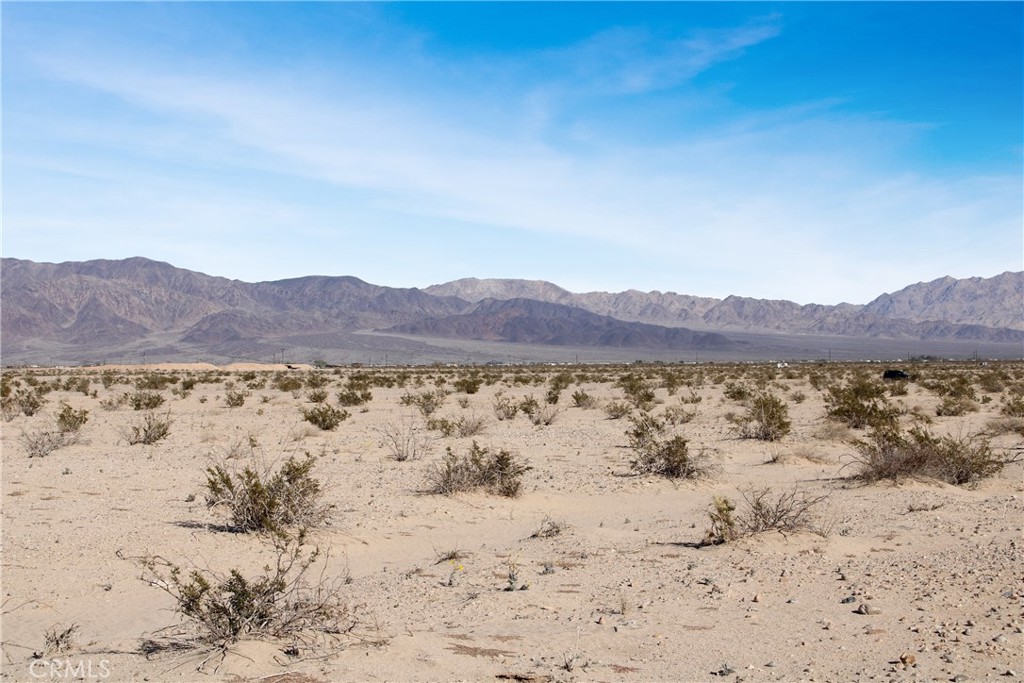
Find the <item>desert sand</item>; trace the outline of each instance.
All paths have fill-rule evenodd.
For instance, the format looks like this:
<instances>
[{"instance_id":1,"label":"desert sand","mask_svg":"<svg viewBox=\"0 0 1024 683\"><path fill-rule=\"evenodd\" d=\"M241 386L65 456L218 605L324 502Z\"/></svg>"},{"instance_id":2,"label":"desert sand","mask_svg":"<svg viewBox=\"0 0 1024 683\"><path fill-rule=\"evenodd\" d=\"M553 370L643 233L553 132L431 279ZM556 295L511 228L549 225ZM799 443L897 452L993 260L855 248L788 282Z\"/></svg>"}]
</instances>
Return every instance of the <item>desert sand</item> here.
<instances>
[{"instance_id":1,"label":"desert sand","mask_svg":"<svg viewBox=\"0 0 1024 683\"><path fill-rule=\"evenodd\" d=\"M452 390L461 368L297 370L263 366L5 370L8 379L44 383L80 376L91 380L86 390L53 389L38 414L8 416L3 426L2 680L206 681L316 683L330 681L756 681L983 680L1023 675L1024 569L1021 559L1024 489L1020 462L970 486L917 478L866 484L855 479L848 438L865 436L825 420L824 393L809 382L815 372L834 383L856 366L685 366L677 369L690 384L670 393L659 378L659 366L480 368L493 381L472 394ZM243 639L224 651L172 649L143 655L143 640L182 620L170 595L149 583L139 559L156 554L191 570L256 574L274 557L266 535L232 532L221 510L205 506L206 467L217 462L280 461L310 453L333 513L307 540L327 554L316 575L339 583L340 596L359 613L359 627L321 649L292 641ZM646 375L657 396L656 415L688 398L695 417L673 428L719 467L696 482L634 473L624 419L610 419L601 406L624 397L614 378L629 371ZM763 487L824 495L811 530L752 534L720 545L702 545L715 495L742 502L744 493ZM934 433L961 436L988 430L995 449L1020 448L1021 433L992 429L1011 387L1024 381L1024 364L925 366L924 372L1004 373L1005 388L978 392L973 411L960 416L936 416L940 397L917 381L893 399L907 425L914 411L931 418ZM449 448L462 454L474 443L511 452L530 466L514 499L477 491L449 496L425 493L427 474ZM372 398L330 432L303 421L309 390L280 391L273 380L282 371L301 379L323 376L330 404L352 372L408 375L406 386L372 387ZM731 415L743 414L743 404L724 395L729 382L753 386L760 377L786 402L793 431L776 443L741 438ZM142 413L116 401L152 372L200 379L190 391L159 390L166 401L156 412L173 420L168 437L150 445L128 445L123 435ZM517 400L533 394L543 406L551 375L573 372L552 424L539 426L523 415L499 421L492 407L497 394ZM40 457L28 457L24 436L53 422L62 402L89 413L79 441ZM484 419L476 435L444 437L401 397L434 388L441 378L449 394L435 417ZM397 462L381 436L385 427L416 424L429 441L429 452L420 459ZM74 636L62 649L47 648L47 636L75 625ZM597 408L575 407L575 390L594 396ZM241 407L226 406L228 387L246 394Z\"/></svg>"}]
</instances>

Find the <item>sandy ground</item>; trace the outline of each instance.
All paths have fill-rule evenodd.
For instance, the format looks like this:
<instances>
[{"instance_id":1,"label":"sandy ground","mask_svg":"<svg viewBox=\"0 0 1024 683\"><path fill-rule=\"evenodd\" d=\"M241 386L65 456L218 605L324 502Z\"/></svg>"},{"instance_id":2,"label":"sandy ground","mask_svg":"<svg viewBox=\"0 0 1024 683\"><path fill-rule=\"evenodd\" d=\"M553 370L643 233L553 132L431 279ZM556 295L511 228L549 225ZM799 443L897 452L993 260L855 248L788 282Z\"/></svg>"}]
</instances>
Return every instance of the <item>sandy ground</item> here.
<instances>
[{"instance_id":1,"label":"sandy ground","mask_svg":"<svg viewBox=\"0 0 1024 683\"><path fill-rule=\"evenodd\" d=\"M743 412L742 405L725 397L713 367L695 387L697 417L676 429L721 466L713 477L693 483L631 474L625 420L609 420L603 410L573 407L570 395L581 388L603 402L622 397L612 374L591 377L564 390L554 424L538 427L523 416L498 422L491 405L496 392L544 401L546 386L498 382L472 395L452 393L437 414L454 419L474 415L487 419L483 433L462 439L431 432L431 451L420 460L397 462L381 440L382 427L423 418L399 401L403 394L430 389L441 370L419 370L427 385L372 389L373 399L330 433L320 431L301 419L307 391L281 392L270 383L250 390L243 407L226 407L224 380L244 389L243 373L257 367L166 369L182 376L221 376L221 383L198 383L188 395L162 390L173 424L168 438L151 445L127 445L121 434L141 416L129 406L104 409L100 403L134 390L135 367L110 370L123 382L104 387L94 369L89 392L51 390L40 413L3 422L2 680L210 681L298 683L329 681L732 681L979 680L1023 675L1024 569L1021 559L1024 495L1020 463L970 488L925 481L863 485L849 479L852 448L826 426L822 393L807 382L813 366L764 370L774 376L773 391L786 398L794 431L778 444L739 438L726 414ZM205 467L250 444L269 461L310 452L334 510L330 524L314 532L311 542L328 552L324 577L347 578L341 593L363 615L357 637L344 638L334 655L280 641L236 643L225 656L193 651L140 654L141 639L179 621L172 598L145 581L137 559L154 553L191 569L256 573L273 555L259 536L221 530L225 517L204 505ZM766 533L715 546L701 546L713 497L764 487L828 494L817 515L818 533ZM472 442L511 450L530 464L521 496L511 499L477 492L450 497L423 493L428 468L440 460L447 446L464 453ZM963 435L985 429L999 414L1000 392L964 417L934 417L938 396L913 382L898 403L933 417L935 432ZM80 442L36 459L27 457L21 435L52 423L61 401L89 411ZM77 624L77 638L65 652L45 652L46 632ZM658 413L692 391L683 386L674 397L660 387ZM999 448L1019 447L1022 437L1011 432L992 439ZM348 373L327 375L332 403ZM534 538L547 519L562 531ZM1024 365L1001 366L1022 382ZM516 567L516 590L507 592L510 566ZM38 370L39 381L53 381L51 372ZM495 370L508 381L512 370Z\"/></svg>"}]
</instances>

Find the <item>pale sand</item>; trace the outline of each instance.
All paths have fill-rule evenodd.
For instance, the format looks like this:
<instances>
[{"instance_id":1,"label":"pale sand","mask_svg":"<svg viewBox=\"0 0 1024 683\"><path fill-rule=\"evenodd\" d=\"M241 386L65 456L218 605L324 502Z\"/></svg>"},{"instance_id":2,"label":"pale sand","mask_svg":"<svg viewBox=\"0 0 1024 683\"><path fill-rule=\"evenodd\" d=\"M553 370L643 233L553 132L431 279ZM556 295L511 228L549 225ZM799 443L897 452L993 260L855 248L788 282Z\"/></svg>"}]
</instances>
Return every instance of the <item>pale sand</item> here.
<instances>
[{"instance_id":1,"label":"pale sand","mask_svg":"<svg viewBox=\"0 0 1024 683\"><path fill-rule=\"evenodd\" d=\"M434 438L432 455L420 461L395 462L381 443L379 428L414 413L398 401L406 388L372 388L373 400L330 433L304 423L298 409L311 404L270 387L253 390L242 408L225 407L223 384L200 384L184 399L163 391L174 422L169 438L152 446L127 446L118 435L140 416L128 407L104 411L98 402L133 389L125 383L105 390L93 374L97 398L55 390L40 415L3 422L3 681L71 680L45 667L55 658L71 663L87 681L470 681L945 680L979 680L1023 670L1024 592L1020 550L1024 505L1021 464L971 489L926 481L864 486L850 482L842 466L852 449L840 441L815 438L825 413L821 395L804 378L775 380L786 389L807 394L804 403L788 402L794 433L777 445L738 439L725 414L744 410L709 382L698 389L697 418L678 428L694 448L707 447L723 468L713 479L694 483L630 475L625 420L607 420L604 411L571 407L574 384L561 395L562 412L552 426L536 427L524 417L497 422L490 405L496 391L544 400L545 386L483 386L462 409L453 394L438 415L479 415L487 418L486 431L473 438ZM252 435L269 458L322 452L316 471L336 508L334 520L312 539L330 553L327 577L352 576L343 594L366 611L368 629L382 644L354 642L333 657L284 654L287 643L244 642L197 670L205 655L167 654L147 658L139 653L140 638L176 622L170 597L139 579L143 570L129 558L153 553L191 567L254 572L271 557L257 537L210 529L225 519L203 505L204 467ZM807 491L830 493L825 513L835 523L830 535L767 533L720 546L694 547L707 529L710 500L754 486L791 487L797 483ZM518 499L476 494L448 497L422 494L426 469L450 447L463 453L474 440L516 452L531 465ZM52 419L62 400L90 412L81 443L29 460L18 437ZM934 420L937 432L967 433L981 429L999 413L999 394L976 413ZM80 635L73 650L32 664L48 629L78 623ZM914 384L900 402L934 416L938 397ZM530 538L547 516L566 527L552 538ZM622 395L611 383L581 385L603 401ZM504 591L511 560L529 590ZM999 447L1020 445L1020 436L1005 433L992 442ZM456 566L436 559L453 548L465 553ZM660 410L679 400L659 388ZM329 374L332 402L344 378ZM880 615L855 613L863 602L881 610ZM241 372L267 366L230 367L236 383ZM913 665L899 663L902 654L913 654Z\"/></svg>"}]
</instances>

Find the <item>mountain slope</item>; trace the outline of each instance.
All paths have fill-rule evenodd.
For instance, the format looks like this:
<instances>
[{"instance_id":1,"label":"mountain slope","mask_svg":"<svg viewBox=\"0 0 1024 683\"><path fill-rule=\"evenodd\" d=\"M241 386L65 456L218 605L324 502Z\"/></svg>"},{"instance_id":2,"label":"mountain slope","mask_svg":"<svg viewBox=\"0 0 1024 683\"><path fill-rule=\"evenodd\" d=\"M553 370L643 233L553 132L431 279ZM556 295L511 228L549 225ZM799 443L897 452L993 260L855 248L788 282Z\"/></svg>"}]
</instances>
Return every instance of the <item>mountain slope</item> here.
<instances>
[{"instance_id":1,"label":"mountain slope","mask_svg":"<svg viewBox=\"0 0 1024 683\"><path fill-rule=\"evenodd\" d=\"M883 295L869 304L828 306L730 296L723 300L664 292L573 293L545 281L466 279L422 289L382 287L351 277L310 276L269 282L250 283L206 275L139 258L50 264L7 258L0 260L0 338L6 363L23 358L93 358L147 352L181 356L271 356L291 345L340 353L349 347L364 356L375 348L399 354L404 347L417 358L430 358L434 342L411 341L408 335L455 340L493 341L565 347L663 350L686 349L743 350L728 334L845 338L1021 344L1024 340L1024 322L1021 318L1024 273L1006 273L995 278L942 279ZM777 343L790 343L811 354L804 341L771 341L764 348L783 349ZM372 331L402 333L387 339ZM1012 345L1005 353L1018 354Z\"/></svg>"},{"instance_id":2,"label":"mountain slope","mask_svg":"<svg viewBox=\"0 0 1024 683\"><path fill-rule=\"evenodd\" d=\"M388 331L442 337L563 346L589 346L662 349L723 349L735 346L734 342L717 333L698 333L686 329L625 322L606 316L601 316L579 308L529 299L516 298L506 300L484 299L463 313L443 318L430 318L393 327Z\"/></svg>"}]
</instances>

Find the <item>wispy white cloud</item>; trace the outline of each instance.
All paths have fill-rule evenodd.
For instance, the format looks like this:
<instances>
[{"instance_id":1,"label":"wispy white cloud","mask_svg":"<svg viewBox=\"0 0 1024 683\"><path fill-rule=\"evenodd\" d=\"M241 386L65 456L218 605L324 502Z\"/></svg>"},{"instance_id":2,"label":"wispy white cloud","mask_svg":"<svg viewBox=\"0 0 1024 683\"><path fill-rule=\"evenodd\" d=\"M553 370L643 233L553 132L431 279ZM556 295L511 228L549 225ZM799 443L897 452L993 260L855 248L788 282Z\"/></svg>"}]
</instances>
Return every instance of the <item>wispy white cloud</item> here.
<instances>
[{"instance_id":1,"label":"wispy white cloud","mask_svg":"<svg viewBox=\"0 0 1024 683\"><path fill-rule=\"evenodd\" d=\"M944 274L992 274L1005 268L1007 251L1019 246L1020 178L928 177L898 169L891 152L921 134L919 124L843 114L834 102L809 103L792 109L750 113L725 124L682 130L658 144L638 143L607 129L580 144L552 125L550 107L561 108L572 87L541 103L534 88L511 86L498 117L513 129L504 133L491 121L447 117L453 109L485 110L488 103L444 89L434 99L364 73L319 82L266 71L245 75L232 70L190 69L173 63L113 60L52 53L38 58L49 75L119 99L155 118L108 134L144 153L144 170L125 178L126 162L113 160L107 172L129 190L125 195L95 199L87 232L146 224L150 243L171 254L224 239L239 270L287 256L304 259L287 275L331 271L331 249L374 254L364 240L385 231L423 224L438 233L388 245L404 264L449 236L446 226L477 226L508 249L467 251L465 245L452 245L452 262L478 264L476 272L446 272L441 262L419 271L441 280L467 275L539 277L592 289L655 288L723 296L730 293L817 302L866 301L879 293ZM772 17L738 28L663 40L642 31L622 29L603 33L557 54L525 56L527 60L560 59L574 89L629 96L676 86L780 32L779 20ZM49 214L38 205L17 214L27 226L71 226L71 210ZM538 260L537 249L570 249L551 272L528 272ZM981 223L994 228L988 243L966 238ZM573 258L596 245L600 266ZM314 186L286 188L265 181L272 176ZM265 179L260 190L246 185L248 173ZM226 185L207 185L219 169ZM226 259L210 255L212 274ZM276 238L283 230L293 238L288 246ZM430 284L388 281L361 274L383 284ZM25 165L41 169L42 157Z\"/></svg>"}]
</instances>

